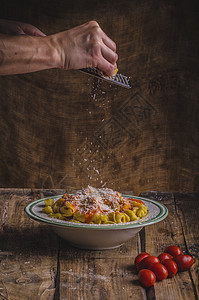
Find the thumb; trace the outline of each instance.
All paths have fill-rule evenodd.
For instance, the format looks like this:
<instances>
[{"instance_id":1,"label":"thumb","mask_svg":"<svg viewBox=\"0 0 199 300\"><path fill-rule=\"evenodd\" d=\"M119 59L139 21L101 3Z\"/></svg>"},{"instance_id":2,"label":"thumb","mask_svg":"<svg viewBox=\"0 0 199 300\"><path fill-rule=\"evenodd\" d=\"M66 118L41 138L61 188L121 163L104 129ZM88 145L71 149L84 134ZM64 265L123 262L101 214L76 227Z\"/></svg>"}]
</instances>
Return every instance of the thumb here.
<instances>
[{"instance_id":1,"label":"thumb","mask_svg":"<svg viewBox=\"0 0 199 300\"><path fill-rule=\"evenodd\" d=\"M44 37L47 35L43 33L43 32L36 28L33 32L33 35L36 36Z\"/></svg>"},{"instance_id":2,"label":"thumb","mask_svg":"<svg viewBox=\"0 0 199 300\"><path fill-rule=\"evenodd\" d=\"M24 34L30 35L32 36L36 36L43 37L47 35L45 34L36 27L32 25L30 25L28 24L24 29L23 27Z\"/></svg>"}]
</instances>

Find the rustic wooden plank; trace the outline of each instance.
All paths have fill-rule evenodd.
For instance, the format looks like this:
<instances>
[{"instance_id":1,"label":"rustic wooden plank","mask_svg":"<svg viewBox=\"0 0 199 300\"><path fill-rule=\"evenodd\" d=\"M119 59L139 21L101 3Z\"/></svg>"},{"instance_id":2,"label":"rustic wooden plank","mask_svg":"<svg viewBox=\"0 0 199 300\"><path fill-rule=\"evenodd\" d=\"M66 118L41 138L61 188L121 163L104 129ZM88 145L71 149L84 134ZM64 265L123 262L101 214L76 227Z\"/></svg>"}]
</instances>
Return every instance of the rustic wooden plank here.
<instances>
[{"instance_id":1,"label":"rustic wooden plank","mask_svg":"<svg viewBox=\"0 0 199 300\"><path fill-rule=\"evenodd\" d=\"M169 245L175 245L179 246L182 250L186 251L186 237L183 232L184 225L182 225L182 220L179 219L179 211L183 206L184 202L183 200L177 210L175 199L175 195L171 193L146 192L141 195L149 198L159 201L163 203L168 207L169 213L168 217L163 221L155 225L152 225L145 228L145 247L146 251L153 255L157 256L159 254ZM155 299L160 300L170 300L177 299L182 300L187 299L197 299L196 287L193 283L193 275L191 276L189 275L196 272L192 268L190 272L186 272L178 273L175 277L171 279L167 279L161 282L157 282L154 286ZM189 224L191 217L184 214L184 219L183 224ZM195 206L198 198L195 198L191 205ZM187 234L190 240L191 242L191 236ZM191 243L195 243L193 239ZM196 261L195 263L197 266L198 264Z\"/></svg>"},{"instance_id":2,"label":"rustic wooden plank","mask_svg":"<svg viewBox=\"0 0 199 300\"><path fill-rule=\"evenodd\" d=\"M143 252L147 252L146 247L145 232L145 228L143 228L138 234L138 243L139 253ZM149 300L155 300L155 293L154 286L150 287L146 289L143 286L143 294L145 291L146 295L146 299ZM138 277L138 272L137 275Z\"/></svg>"},{"instance_id":3,"label":"rustic wooden plank","mask_svg":"<svg viewBox=\"0 0 199 300\"><path fill-rule=\"evenodd\" d=\"M99 299L107 300L114 299L119 300L124 299L126 300L131 299L144 300L146 296L144 289L143 290L138 282L137 275L133 265L134 259L138 252L138 246L137 237L134 238L119 248L110 250L100 251L93 251L71 248L67 243L62 240L61 242L60 255L60 299L64 300L69 299L78 299L87 300L92 299L101 300Z\"/></svg>"},{"instance_id":4,"label":"rustic wooden plank","mask_svg":"<svg viewBox=\"0 0 199 300\"><path fill-rule=\"evenodd\" d=\"M18 299L27 300L31 299L36 300L38 299L42 300L53 299L56 286L57 254L58 250L58 245L57 238L47 226L35 222L25 215L24 207L31 201L52 192L31 191L30 189L21 190L5 190L1 189L0 194L0 218L1 222L0 235L0 299L3 300L7 299L18 300Z\"/></svg>"},{"instance_id":5,"label":"rustic wooden plank","mask_svg":"<svg viewBox=\"0 0 199 300\"><path fill-rule=\"evenodd\" d=\"M112 299L167 300L175 299L179 300L198 299L198 227L196 205L199 194L162 193L158 192L143 193L142 196L154 199L163 203L169 208L169 215L167 219L157 224L147 227L138 235L119 248L105 251L91 251L72 248L63 240L59 240L48 228L29 219L23 212L24 206L32 200L53 195L63 194L64 190L41 190L19 189L0 189L0 219L1 223L0 236L1 243L0 248L0 299L25 300L33 299L50 300L80 299L85 300L93 299L100 300ZM195 263L189 272L178 273L173 279L168 279L161 282L157 282L153 288L145 289L140 286L136 271L133 265L134 258L140 251L146 251L157 256L168 244L175 244L194 257Z\"/></svg>"},{"instance_id":6,"label":"rustic wooden plank","mask_svg":"<svg viewBox=\"0 0 199 300\"><path fill-rule=\"evenodd\" d=\"M184 241L184 251L188 254L192 256L194 260L194 264L189 272L193 287L196 299L199 299L199 280L198 276L199 272L199 245L198 241L199 237L199 232L198 215L199 211L198 209L199 193L175 193L175 197L176 211L178 218L181 224Z\"/></svg>"}]
</instances>

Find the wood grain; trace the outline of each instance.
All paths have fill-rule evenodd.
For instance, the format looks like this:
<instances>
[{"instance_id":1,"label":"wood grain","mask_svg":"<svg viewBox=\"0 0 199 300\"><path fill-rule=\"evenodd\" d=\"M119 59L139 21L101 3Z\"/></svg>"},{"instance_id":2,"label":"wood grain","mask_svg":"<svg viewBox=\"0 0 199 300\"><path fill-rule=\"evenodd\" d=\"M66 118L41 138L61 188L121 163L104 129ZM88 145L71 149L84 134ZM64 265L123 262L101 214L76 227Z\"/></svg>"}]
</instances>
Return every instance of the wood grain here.
<instances>
[{"instance_id":1,"label":"wood grain","mask_svg":"<svg viewBox=\"0 0 199 300\"><path fill-rule=\"evenodd\" d=\"M46 225L38 223L28 218L24 212L24 207L30 202L39 198L62 194L65 190L9 189L0 189L0 281L0 299L25 300L74 300L78 299L87 300L94 299L98 300L121 299L128 300L132 299L147 300L187 300L198 299L198 238L199 230L198 225L197 206L199 193L178 193L146 192L141 195L150 198L166 205L169 210L169 215L164 221L144 228L138 235L119 248L105 251L90 251L73 248L65 241L54 235ZM157 256L164 248L171 244L179 245L184 252L193 256L194 264L189 271L178 273L174 278L155 283L154 287L147 289L141 287L134 265L135 256L143 250ZM126 191L127 195L132 192Z\"/></svg>"},{"instance_id":2,"label":"wood grain","mask_svg":"<svg viewBox=\"0 0 199 300\"><path fill-rule=\"evenodd\" d=\"M133 190L135 194L148 190L187 191L197 191L199 178L199 115L198 97L199 91L198 52L199 48L198 35L199 10L197 1L163 1L153 0L131 1L93 1L79 0L72 2L59 0L39 1L9 1L3 0L0 4L0 17L24 21L36 25L48 35L80 24L95 18L107 34L116 41L119 58L118 66L121 73L131 77L133 88L128 90L97 81L77 71L49 70L26 75L6 76L0 78L1 99L0 104L0 132L1 140L0 163L0 187L28 187L78 189L89 184L97 187L102 185L121 190Z\"/></svg>"},{"instance_id":3,"label":"wood grain","mask_svg":"<svg viewBox=\"0 0 199 300\"><path fill-rule=\"evenodd\" d=\"M29 219L24 212L24 207L31 201L43 195L42 191L38 193L36 191L32 194L31 190L11 190L5 190L0 192L0 219L1 223L0 234L0 299L5 300L9 299L16 300L26 300L30 299L35 300L53 300L55 290L55 286L57 267L57 246L58 242L56 237L49 229Z\"/></svg>"},{"instance_id":4,"label":"wood grain","mask_svg":"<svg viewBox=\"0 0 199 300\"><path fill-rule=\"evenodd\" d=\"M90 251L70 249L65 242L61 242L60 261L60 299L102 299L106 300L111 299L143 299L144 292L138 282L137 275L133 266L134 257L138 254L137 245L137 238L133 238L132 240L120 248L106 251Z\"/></svg>"},{"instance_id":5,"label":"wood grain","mask_svg":"<svg viewBox=\"0 0 199 300\"><path fill-rule=\"evenodd\" d=\"M157 256L164 251L165 248L170 245L176 245L180 247L184 253L193 256L195 262L190 271L177 273L177 275L173 278L165 280L161 282L157 282L152 289L154 289L155 299L159 300L166 299L177 299L181 300L186 299L198 299L199 293L198 288L198 245L197 241L199 229L196 219L197 221L197 201L199 194L188 194L154 193L150 192L148 193L142 193L142 197L148 197L152 199L157 200L166 205L169 211L168 217L163 221L157 224L145 228L145 248L148 253Z\"/></svg>"}]
</instances>

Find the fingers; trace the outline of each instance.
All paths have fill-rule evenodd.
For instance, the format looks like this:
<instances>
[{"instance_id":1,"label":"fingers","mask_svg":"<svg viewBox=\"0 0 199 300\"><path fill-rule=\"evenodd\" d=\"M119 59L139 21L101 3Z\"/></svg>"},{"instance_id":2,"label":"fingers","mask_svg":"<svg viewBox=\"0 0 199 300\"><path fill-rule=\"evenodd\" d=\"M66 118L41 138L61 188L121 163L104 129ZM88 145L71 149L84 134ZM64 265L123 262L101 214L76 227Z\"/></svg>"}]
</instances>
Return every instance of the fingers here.
<instances>
[{"instance_id":1,"label":"fingers","mask_svg":"<svg viewBox=\"0 0 199 300\"><path fill-rule=\"evenodd\" d=\"M112 76L117 66L116 61L117 63L118 56L116 52L116 46L114 42L103 32L99 25L96 21L90 21L86 23L66 31L53 35L51 39L55 39L56 47L58 50L60 62L58 63L61 68L66 69L79 69L87 67L97 67L109 76Z\"/></svg>"},{"instance_id":2,"label":"fingers","mask_svg":"<svg viewBox=\"0 0 199 300\"><path fill-rule=\"evenodd\" d=\"M23 35L25 34L33 36L38 36L42 37L47 36L37 28L34 26L30 24L16 21L2 20L1 18L0 23L0 30L2 33L16 35Z\"/></svg>"},{"instance_id":3,"label":"fingers","mask_svg":"<svg viewBox=\"0 0 199 300\"><path fill-rule=\"evenodd\" d=\"M29 24L25 24L25 26L23 28L24 34L30 35L33 36L37 36L42 37L46 36L44 33L34 26Z\"/></svg>"},{"instance_id":4,"label":"fingers","mask_svg":"<svg viewBox=\"0 0 199 300\"><path fill-rule=\"evenodd\" d=\"M100 27L98 23L95 21L91 21L87 23L89 26L96 30L96 35L101 38L102 42L109 48L113 51L116 52L116 45L114 41L110 39Z\"/></svg>"},{"instance_id":5,"label":"fingers","mask_svg":"<svg viewBox=\"0 0 199 300\"><path fill-rule=\"evenodd\" d=\"M103 35L102 40L106 46L112 50L112 51L116 52L116 46L115 42L113 42L103 31Z\"/></svg>"},{"instance_id":6,"label":"fingers","mask_svg":"<svg viewBox=\"0 0 199 300\"><path fill-rule=\"evenodd\" d=\"M101 50L102 56L108 61L112 64L114 65L116 62L118 58L117 52L116 54L112 49L109 48L105 45L104 44Z\"/></svg>"},{"instance_id":7,"label":"fingers","mask_svg":"<svg viewBox=\"0 0 199 300\"><path fill-rule=\"evenodd\" d=\"M100 60L98 62L96 67L97 67L104 72L107 76L111 76L113 75L115 70L117 67L117 66L115 63L114 65L110 63L102 56Z\"/></svg>"},{"instance_id":8,"label":"fingers","mask_svg":"<svg viewBox=\"0 0 199 300\"><path fill-rule=\"evenodd\" d=\"M116 52L116 48L115 44L110 38L106 39L106 43L107 44L103 43L101 49L101 53L102 57L100 59L100 63L101 67L98 66L101 70L105 72L108 76L112 76L113 75L116 68L117 68L117 64L116 63L118 59L118 55Z\"/></svg>"},{"instance_id":9,"label":"fingers","mask_svg":"<svg viewBox=\"0 0 199 300\"><path fill-rule=\"evenodd\" d=\"M117 65L116 63L118 56L115 52L109 50L109 51L105 48L103 48L102 51L102 56L100 60L99 59L98 68L99 68L103 71L109 76L112 76L114 73L115 69L117 69ZM100 67L99 65L100 63Z\"/></svg>"},{"instance_id":10,"label":"fingers","mask_svg":"<svg viewBox=\"0 0 199 300\"><path fill-rule=\"evenodd\" d=\"M36 27L34 31L33 30L33 35L36 36L40 37L44 37L47 35L45 34L38 29Z\"/></svg>"},{"instance_id":11,"label":"fingers","mask_svg":"<svg viewBox=\"0 0 199 300\"><path fill-rule=\"evenodd\" d=\"M98 42L99 43L97 43L100 48L97 52L98 52L98 56L97 61L98 61L98 65L97 67L104 71L108 76L112 76L114 72L114 71L117 67L116 63L118 59L118 56L116 52L116 45L102 30L97 22L93 21L92 21L88 23L87 24L92 27L95 38Z\"/></svg>"}]
</instances>

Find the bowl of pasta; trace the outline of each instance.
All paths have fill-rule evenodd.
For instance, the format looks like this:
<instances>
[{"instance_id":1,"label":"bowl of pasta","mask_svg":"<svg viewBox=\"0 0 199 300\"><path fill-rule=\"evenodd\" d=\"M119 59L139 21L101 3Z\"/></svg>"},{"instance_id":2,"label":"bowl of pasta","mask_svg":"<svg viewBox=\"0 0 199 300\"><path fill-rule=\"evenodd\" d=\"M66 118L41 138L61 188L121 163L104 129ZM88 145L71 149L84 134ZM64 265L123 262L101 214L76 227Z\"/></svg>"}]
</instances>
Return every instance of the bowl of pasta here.
<instances>
[{"instance_id":1,"label":"bowl of pasta","mask_svg":"<svg viewBox=\"0 0 199 300\"><path fill-rule=\"evenodd\" d=\"M129 195L125 195L108 188L96 188L89 186L80 190L73 194L67 194L39 199L28 204L25 208L26 214L31 218L37 221L42 222L50 226L56 234L67 241L73 246L80 248L96 250L103 250L115 248L120 246L132 238L144 227L162 221L168 214L167 208L159 202L141 197Z\"/></svg>"}]
</instances>

